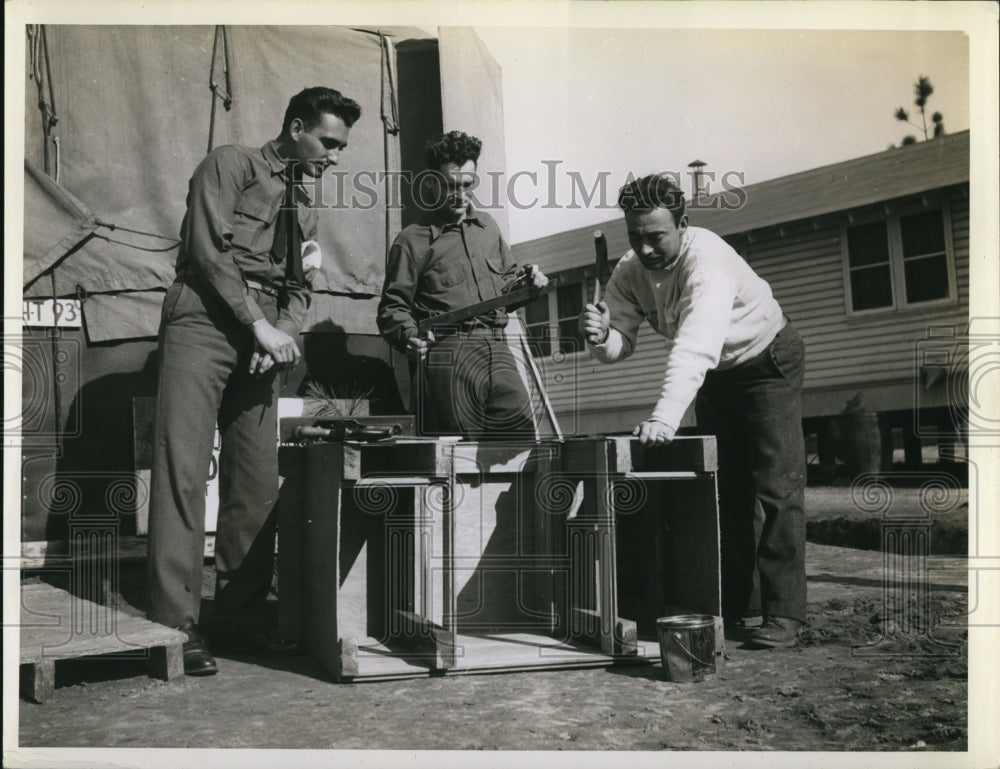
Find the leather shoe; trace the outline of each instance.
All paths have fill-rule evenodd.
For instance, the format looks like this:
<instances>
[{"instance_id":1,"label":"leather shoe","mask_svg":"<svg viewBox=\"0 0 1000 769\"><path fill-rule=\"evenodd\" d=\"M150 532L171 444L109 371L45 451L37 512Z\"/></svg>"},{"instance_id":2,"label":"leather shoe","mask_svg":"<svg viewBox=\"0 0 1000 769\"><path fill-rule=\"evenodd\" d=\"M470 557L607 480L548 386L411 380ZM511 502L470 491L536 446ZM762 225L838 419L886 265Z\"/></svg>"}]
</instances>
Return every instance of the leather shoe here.
<instances>
[{"instance_id":1,"label":"leather shoe","mask_svg":"<svg viewBox=\"0 0 1000 769\"><path fill-rule=\"evenodd\" d=\"M213 640L218 649L234 653L240 653L255 656L266 656L275 657L292 656L302 653L302 647L298 642L280 638L277 634L271 630L264 631L258 630L241 630L221 633Z\"/></svg>"},{"instance_id":2,"label":"leather shoe","mask_svg":"<svg viewBox=\"0 0 1000 769\"><path fill-rule=\"evenodd\" d=\"M753 616L733 617L723 617L724 627L734 629L743 630L759 628L764 621L760 615Z\"/></svg>"},{"instance_id":3,"label":"leather shoe","mask_svg":"<svg viewBox=\"0 0 1000 769\"><path fill-rule=\"evenodd\" d=\"M177 628L187 635L188 640L182 644L182 651L184 671L186 675L195 676L203 676L214 675L217 671L216 661L205 645L203 638L197 628L192 623Z\"/></svg>"},{"instance_id":4,"label":"leather shoe","mask_svg":"<svg viewBox=\"0 0 1000 769\"><path fill-rule=\"evenodd\" d=\"M795 646L798 632L803 627L804 623L791 618L781 617L769 617L764 620L763 624L749 636L748 642L753 645L774 648L785 648Z\"/></svg>"}]
</instances>

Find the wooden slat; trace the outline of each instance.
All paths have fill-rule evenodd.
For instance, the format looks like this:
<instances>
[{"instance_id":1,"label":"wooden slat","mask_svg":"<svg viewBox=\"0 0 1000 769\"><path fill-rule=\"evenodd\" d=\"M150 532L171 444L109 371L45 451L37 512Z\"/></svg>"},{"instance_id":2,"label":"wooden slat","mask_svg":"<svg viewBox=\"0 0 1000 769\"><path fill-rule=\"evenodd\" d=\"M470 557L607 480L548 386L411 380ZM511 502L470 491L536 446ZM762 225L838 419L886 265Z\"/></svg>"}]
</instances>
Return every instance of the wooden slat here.
<instances>
[{"instance_id":1,"label":"wooden slat","mask_svg":"<svg viewBox=\"0 0 1000 769\"><path fill-rule=\"evenodd\" d=\"M278 548L277 557L279 598L278 605L278 619L281 636L285 639L299 641L302 637L304 559L302 478L304 454L304 448L282 446L279 450L279 464L284 478L279 491L278 510Z\"/></svg>"},{"instance_id":2,"label":"wooden slat","mask_svg":"<svg viewBox=\"0 0 1000 769\"><path fill-rule=\"evenodd\" d=\"M99 655L181 643L187 638L180 632L139 617L123 613L109 606L100 605L44 583L22 585L20 620L20 659L21 663Z\"/></svg>"},{"instance_id":3,"label":"wooden slat","mask_svg":"<svg viewBox=\"0 0 1000 769\"><path fill-rule=\"evenodd\" d=\"M398 639L411 654L407 656L409 662L422 664L434 671L445 671L454 666L456 653L454 645L455 634L445 629L439 624L416 612L399 611L399 621L406 630Z\"/></svg>"},{"instance_id":4,"label":"wooden slat","mask_svg":"<svg viewBox=\"0 0 1000 769\"><path fill-rule=\"evenodd\" d=\"M611 449L609 471L619 474L644 473L668 473L679 471L710 472L717 469L717 451L715 438L711 436L678 436L671 443L658 447L643 447L638 439L630 437L609 438Z\"/></svg>"},{"instance_id":5,"label":"wooden slat","mask_svg":"<svg viewBox=\"0 0 1000 769\"><path fill-rule=\"evenodd\" d=\"M183 673L182 645L187 637L181 632L72 595L66 591L44 583L22 584L20 623L20 686L23 695L36 702L42 702L53 694L55 686L55 670L57 661L115 654L145 652L150 674L166 681Z\"/></svg>"},{"instance_id":6,"label":"wooden slat","mask_svg":"<svg viewBox=\"0 0 1000 769\"><path fill-rule=\"evenodd\" d=\"M447 473L450 462L447 443L430 439L401 439L390 442L373 444L353 445L346 449L349 455L357 458L345 467L345 480L358 480L368 476L397 475L402 471L412 476L441 477Z\"/></svg>"},{"instance_id":7,"label":"wooden slat","mask_svg":"<svg viewBox=\"0 0 1000 769\"><path fill-rule=\"evenodd\" d=\"M74 563L105 559L107 555L105 548L92 549L86 546L78 547L71 556L68 552L67 543L61 540L37 541L21 542L21 556L18 567L25 570L59 568L64 566L69 569ZM121 563L133 563L145 561L147 554L147 536L122 536L117 539L117 560ZM215 534L206 534L204 555L206 559L214 557L215 547Z\"/></svg>"},{"instance_id":8,"label":"wooden slat","mask_svg":"<svg viewBox=\"0 0 1000 769\"><path fill-rule=\"evenodd\" d=\"M302 497L304 510L303 531L304 552L303 575L303 636L306 648L336 680L345 674L341 652L338 619L338 595L340 571L340 513L343 459L342 444L322 443L306 446L304 450L303 489Z\"/></svg>"}]
</instances>

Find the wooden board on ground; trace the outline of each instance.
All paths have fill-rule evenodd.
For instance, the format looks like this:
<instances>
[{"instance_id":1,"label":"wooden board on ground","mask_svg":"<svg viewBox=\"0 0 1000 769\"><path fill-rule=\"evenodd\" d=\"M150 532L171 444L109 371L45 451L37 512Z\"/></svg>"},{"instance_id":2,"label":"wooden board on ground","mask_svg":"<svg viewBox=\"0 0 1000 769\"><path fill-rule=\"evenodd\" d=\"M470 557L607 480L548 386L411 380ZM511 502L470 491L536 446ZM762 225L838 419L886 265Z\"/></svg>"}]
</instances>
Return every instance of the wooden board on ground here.
<instances>
[{"instance_id":1,"label":"wooden board on ground","mask_svg":"<svg viewBox=\"0 0 1000 769\"><path fill-rule=\"evenodd\" d=\"M151 675L166 680L183 674L182 645L187 637L181 632L78 597L46 583L30 583L21 586L20 635L21 694L36 702L41 702L53 693L55 681L55 664L60 660L128 653L145 653Z\"/></svg>"}]
</instances>

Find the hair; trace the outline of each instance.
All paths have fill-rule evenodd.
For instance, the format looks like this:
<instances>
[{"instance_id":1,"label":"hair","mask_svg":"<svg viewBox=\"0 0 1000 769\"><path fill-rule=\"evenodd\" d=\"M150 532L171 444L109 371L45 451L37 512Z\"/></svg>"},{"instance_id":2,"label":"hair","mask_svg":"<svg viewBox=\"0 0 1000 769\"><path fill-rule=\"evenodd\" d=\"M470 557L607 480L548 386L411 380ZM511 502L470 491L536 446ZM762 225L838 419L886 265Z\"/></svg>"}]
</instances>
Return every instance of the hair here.
<instances>
[{"instance_id":1,"label":"hair","mask_svg":"<svg viewBox=\"0 0 1000 769\"><path fill-rule=\"evenodd\" d=\"M635 210L649 210L657 207L666 208L672 213L675 225L679 225L681 218L685 215L686 205L683 192L675 180L668 175L654 173L628 183L619 190L618 205L626 214Z\"/></svg>"},{"instance_id":2,"label":"hair","mask_svg":"<svg viewBox=\"0 0 1000 769\"><path fill-rule=\"evenodd\" d=\"M480 139L460 131L452 131L446 134L437 135L428 140L424 148L424 157L427 168L436 169L447 163L454 163L460 166L470 160L478 164L482 143Z\"/></svg>"},{"instance_id":3,"label":"hair","mask_svg":"<svg viewBox=\"0 0 1000 769\"><path fill-rule=\"evenodd\" d=\"M320 121L322 113L331 113L339 117L347 127L351 127L360 118L361 109L357 102L345 96L335 89L319 86L304 89L291 98L285 113L282 125L282 132L288 132L292 121L297 118L301 120L306 131L312 130Z\"/></svg>"}]
</instances>

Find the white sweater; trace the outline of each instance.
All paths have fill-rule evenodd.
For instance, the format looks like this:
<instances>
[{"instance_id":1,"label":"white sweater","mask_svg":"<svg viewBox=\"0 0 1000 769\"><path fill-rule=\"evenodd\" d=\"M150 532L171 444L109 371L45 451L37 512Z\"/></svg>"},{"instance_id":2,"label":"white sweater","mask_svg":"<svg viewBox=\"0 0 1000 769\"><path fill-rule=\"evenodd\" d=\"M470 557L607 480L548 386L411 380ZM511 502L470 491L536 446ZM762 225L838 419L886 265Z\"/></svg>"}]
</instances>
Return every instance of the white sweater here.
<instances>
[{"instance_id":1,"label":"white sweater","mask_svg":"<svg viewBox=\"0 0 1000 769\"><path fill-rule=\"evenodd\" d=\"M634 351L638 330L643 318L666 340L667 359L661 395L650 417L676 429L710 369L727 369L747 361L765 350L783 325L783 314L767 283L720 237L704 228L688 227L682 237L680 256L669 269L646 270L632 249L617 263L604 297L610 311L611 327L605 343L591 346L592 354L604 363L626 359Z\"/></svg>"}]
</instances>

